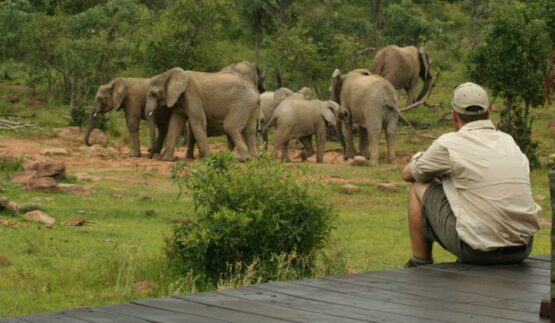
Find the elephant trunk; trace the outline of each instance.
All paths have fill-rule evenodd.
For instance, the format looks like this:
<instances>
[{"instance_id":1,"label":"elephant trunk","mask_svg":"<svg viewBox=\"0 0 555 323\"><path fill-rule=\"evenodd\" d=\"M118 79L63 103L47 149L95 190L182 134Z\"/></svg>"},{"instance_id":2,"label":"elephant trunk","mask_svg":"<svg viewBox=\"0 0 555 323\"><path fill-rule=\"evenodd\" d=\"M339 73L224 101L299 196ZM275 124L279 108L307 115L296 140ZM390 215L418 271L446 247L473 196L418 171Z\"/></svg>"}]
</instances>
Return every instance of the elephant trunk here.
<instances>
[{"instance_id":1,"label":"elephant trunk","mask_svg":"<svg viewBox=\"0 0 555 323\"><path fill-rule=\"evenodd\" d=\"M338 136L338 138L343 149L343 153L345 156L346 148L345 138L343 134L343 130L342 123L344 121L339 121L338 123L337 121L336 129Z\"/></svg>"},{"instance_id":2,"label":"elephant trunk","mask_svg":"<svg viewBox=\"0 0 555 323\"><path fill-rule=\"evenodd\" d=\"M91 144L89 142L89 138L91 133L93 129L95 117L96 117L98 112L96 111L96 107L93 107L93 108L89 117L88 125L84 136L84 144L87 146L91 146Z\"/></svg>"},{"instance_id":3,"label":"elephant trunk","mask_svg":"<svg viewBox=\"0 0 555 323\"><path fill-rule=\"evenodd\" d=\"M428 77L424 79L424 84L422 89L420 93L417 98L417 102L421 100L427 95L431 85L433 78L432 76L428 74Z\"/></svg>"}]
</instances>

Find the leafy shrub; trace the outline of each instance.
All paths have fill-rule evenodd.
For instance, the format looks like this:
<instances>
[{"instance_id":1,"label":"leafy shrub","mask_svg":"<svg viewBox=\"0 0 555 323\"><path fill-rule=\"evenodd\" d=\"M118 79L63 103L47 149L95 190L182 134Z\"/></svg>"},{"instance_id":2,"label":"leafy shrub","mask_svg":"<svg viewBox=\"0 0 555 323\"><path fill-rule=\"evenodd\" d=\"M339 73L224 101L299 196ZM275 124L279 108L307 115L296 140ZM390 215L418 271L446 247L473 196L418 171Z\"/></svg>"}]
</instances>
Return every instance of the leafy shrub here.
<instances>
[{"instance_id":1,"label":"leafy shrub","mask_svg":"<svg viewBox=\"0 0 555 323\"><path fill-rule=\"evenodd\" d=\"M299 176L299 172L271 160L264 158L240 164L231 153L209 155L202 163L195 164L188 174L181 176L183 168L174 170L178 182L191 192L195 220L187 224L175 225L172 238L168 240L167 249L169 257L186 273L193 273L202 285L222 285L222 281L234 281L246 276L252 277L249 282L286 278L299 278L313 273L316 253L326 244L335 214L330 205L322 196L314 191L312 183Z\"/></svg>"}]
</instances>

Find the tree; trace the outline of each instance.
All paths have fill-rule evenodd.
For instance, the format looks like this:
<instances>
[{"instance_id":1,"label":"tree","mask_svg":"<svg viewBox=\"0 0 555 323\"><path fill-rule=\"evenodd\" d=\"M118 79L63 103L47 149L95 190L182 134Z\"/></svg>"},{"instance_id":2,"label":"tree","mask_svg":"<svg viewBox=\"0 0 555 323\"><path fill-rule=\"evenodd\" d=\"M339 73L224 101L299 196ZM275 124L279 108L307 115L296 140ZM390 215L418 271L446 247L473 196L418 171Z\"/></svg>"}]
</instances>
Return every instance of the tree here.
<instances>
[{"instance_id":1,"label":"tree","mask_svg":"<svg viewBox=\"0 0 555 323\"><path fill-rule=\"evenodd\" d=\"M552 45L545 22L536 18L525 4L518 3L514 5L501 8L494 13L492 23L492 28L485 38L485 42L474 50L470 55L468 65L470 76L473 80L489 87L495 96L502 96L506 103L506 108L501 115L500 129L512 135L521 149L528 157L532 166L538 166L539 162L535 154L536 144L531 140L532 120L530 113L530 108L540 106L543 102L543 82Z\"/></svg>"},{"instance_id":2,"label":"tree","mask_svg":"<svg viewBox=\"0 0 555 323\"><path fill-rule=\"evenodd\" d=\"M404 0L400 3L393 3L386 7L384 11L384 26L382 30L383 40L384 44L396 44L400 46L417 45L430 37L431 33L431 27L420 7L408 0Z\"/></svg>"}]
</instances>

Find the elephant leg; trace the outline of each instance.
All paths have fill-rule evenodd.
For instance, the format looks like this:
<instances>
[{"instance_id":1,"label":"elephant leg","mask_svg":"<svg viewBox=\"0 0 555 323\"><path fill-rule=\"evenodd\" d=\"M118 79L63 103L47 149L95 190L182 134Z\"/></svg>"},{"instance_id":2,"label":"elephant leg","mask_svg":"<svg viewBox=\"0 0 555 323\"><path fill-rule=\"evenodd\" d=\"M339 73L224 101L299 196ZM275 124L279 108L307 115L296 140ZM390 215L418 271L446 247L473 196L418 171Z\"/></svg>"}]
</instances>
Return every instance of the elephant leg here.
<instances>
[{"instance_id":1,"label":"elephant leg","mask_svg":"<svg viewBox=\"0 0 555 323\"><path fill-rule=\"evenodd\" d=\"M326 129L325 124L322 124L322 125L316 134L317 146L317 163L323 163L324 159L324 153L326 137Z\"/></svg>"},{"instance_id":2,"label":"elephant leg","mask_svg":"<svg viewBox=\"0 0 555 323\"><path fill-rule=\"evenodd\" d=\"M245 161L249 156L249 152L248 148L243 139L240 128L239 130L236 125L240 123L233 122L233 119L226 119L224 122L224 129L229 137L231 138L237 149L239 156L239 161Z\"/></svg>"},{"instance_id":3,"label":"elephant leg","mask_svg":"<svg viewBox=\"0 0 555 323\"><path fill-rule=\"evenodd\" d=\"M417 81L412 81L406 89L407 97L406 105L408 105L412 104L416 102L417 95L417 91L418 79L415 80Z\"/></svg>"},{"instance_id":4,"label":"elephant leg","mask_svg":"<svg viewBox=\"0 0 555 323\"><path fill-rule=\"evenodd\" d=\"M371 166L377 166L379 163L379 145L380 137L382 129L381 127L381 123L380 121L379 125L372 125L372 128L368 125L367 127L368 137L370 145L370 158L369 158Z\"/></svg>"},{"instance_id":5,"label":"elephant leg","mask_svg":"<svg viewBox=\"0 0 555 323\"><path fill-rule=\"evenodd\" d=\"M187 145L186 154L186 158L189 159L194 159L194 149L196 142L194 135L189 123L187 125L186 147Z\"/></svg>"},{"instance_id":6,"label":"elephant leg","mask_svg":"<svg viewBox=\"0 0 555 323\"><path fill-rule=\"evenodd\" d=\"M353 134L352 125L349 121L342 121L343 128L343 135L345 139L345 150L344 159L346 160L355 156L354 142L354 138Z\"/></svg>"},{"instance_id":7,"label":"elephant leg","mask_svg":"<svg viewBox=\"0 0 555 323\"><path fill-rule=\"evenodd\" d=\"M359 126L359 148L360 154L366 158L366 159L370 159L369 144L368 132L366 128L361 126L360 128Z\"/></svg>"},{"instance_id":8,"label":"elephant leg","mask_svg":"<svg viewBox=\"0 0 555 323\"><path fill-rule=\"evenodd\" d=\"M155 143L151 149L151 154L158 154L160 153L167 135L168 130L168 126L165 124L158 124L157 126L158 132L158 136L156 139Z\"/></svg>"},{"instance_id":9,"label":"elephant leg","mask_svg":"<svg viewBox=\"0 0 555 323\"><path fill-rule=\"evenodd\" d=\"M127 115L126 118L126 122L130 138L131 144L131 151L129 154L130 157L141 157L140 146L139 134L140 124L140 118L138 118Z\"/></svg>"},{"instance_id":10,"label":"elephant leg","mask_svg":"<svg viewBox=\"0 0 555 323\"><path fill-rule=\"evenodd\" d=\"M257 122L258 110L255 110L250 116L246 126L243 131L244 136L245 140L250 156L254 158L258 157L257 144Z\"/></svg>"},{"instance_id":11,"label":"elephant leg","mask_svg":"<svg viewBox=\"0 0 555 323\"><path fill-rule=\"evenodd\" d=\"M227 142L227 147L230 152L234 150L235 149L235 145L232 139L229 135L226 134Z\"/></svg>"},{"instance_id":12,"label":"elephant leg","mask_svg":"<svg viewBox=\"0 0 555 323\"><path fill-rule=\"evenodd\" d=\"M395 151L395 140L399 115L397 113L396 115L391 117L386 126L386 136L388 152L388 162L391 163L395 163L396 152Z\"/></svg>"},{"instance_id":13,"label":"elephant leg","mask_svg":"<svg viewBox=\"0 0 555 323\"><path fill-rule=\"evenodd\" d=\"M161 160L170 161L175 160L174 155L175 147L179 138L181 132L185 124L186 118L182 115L178 113L173 113L170 120L167 138L165 149L163 155L161 156Z\"/></svg>"},{"instance_id":14,"label":"elephant leg","mask_svg":"<svg viewBox=\"0 0 555 323\"><path fill-rule=\"evenodd\" d=\"M305 160L314 154L314 150L312 144L312 135L311 135L299 138L299 140L303 145L303 149L300 155L302 161L307 161Z\"/></svg>"},{"instance_id":15,"label":"elephant leg","mask_svg":"<svg viewBox=\"0 0 555 323\"><path fill-rule=\"evenodd\" d=\"M289 145L289 140L287 140L281 145L281 149L282 153L281 154L281 158L283 162L290 163L291 161L289 157L288 149Z\"/></svg>"}]
</instances>

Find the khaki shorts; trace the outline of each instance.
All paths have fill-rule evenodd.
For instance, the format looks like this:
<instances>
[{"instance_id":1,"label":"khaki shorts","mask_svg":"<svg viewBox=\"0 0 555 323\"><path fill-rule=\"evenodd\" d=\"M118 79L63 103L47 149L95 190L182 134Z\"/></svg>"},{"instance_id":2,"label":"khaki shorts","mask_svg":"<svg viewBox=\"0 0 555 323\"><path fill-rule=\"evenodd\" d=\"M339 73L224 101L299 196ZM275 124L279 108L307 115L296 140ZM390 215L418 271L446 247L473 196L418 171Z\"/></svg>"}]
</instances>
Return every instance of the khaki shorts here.
<instances>
[{"instance_id":1,"label":"khaki shorts","mask_svg":"<svg viewBox=\"0 0 555 323\"><path fill-rule=\"evenodd\" d=\"M437 181L433 181L424 193L422 204L422 230L425 238L429 241L437 241L443 248L457 256L458 260L466 263L481 264L499 264L520 263L529 255L532 248L532 241L527 245L515 247L511 247L499 248L495 250L486 252L473 249L464 242L460 240L456 228L456 218L452 210L443 190L442 184Z\"/></svg>"}]
</instances>

